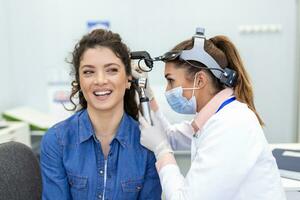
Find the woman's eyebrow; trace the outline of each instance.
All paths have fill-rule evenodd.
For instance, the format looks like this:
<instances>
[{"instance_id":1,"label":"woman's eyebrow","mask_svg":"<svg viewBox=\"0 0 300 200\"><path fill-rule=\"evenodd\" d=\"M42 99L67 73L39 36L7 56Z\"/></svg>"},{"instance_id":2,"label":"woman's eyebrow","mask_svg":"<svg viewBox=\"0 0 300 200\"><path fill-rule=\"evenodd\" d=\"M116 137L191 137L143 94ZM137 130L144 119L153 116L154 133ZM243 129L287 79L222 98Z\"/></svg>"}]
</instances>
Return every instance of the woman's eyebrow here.
<instances>
[{"instance_id":1,"label":"woman's eyebrow","mask_svg":"<svg viewBox=\"0 0 300 200\"><path fill-rule=\"evenodd\" d=\"M105 68L109 67L113 65L114 66L120 67L120 65L116 63L108 63L104 65L104 69Z\"/></svg>"},{"instance_id":2,"label":"woman's eyebrow","mask_svg":"<svg viewBox=\"0 0 300 200\"><path fill-rule=\"evenodd\" d=\"M120 65L116 63L108 63L104 65L104 69L105 68L112 66L115 66L120 67ZM83 65L79 67L81 68L97 68L93 65L85 64L87 65Z\"/></svg>"},{"instance_id":3,"label":"woman's eyebrow","mask_svg":"<svg viewBox=\"0 0 300 200\"><path fill-rule=\"evenodd\" d=\"M165 77L166 79L172 74L169 73L165 74Z\"/></svg>"},{"instance_id":4,"label":"woman's eyebrow","mask_svg":"<svg viewBox=\"0 0 300 200\"><path fill-rule=\"evenodd\" d=\"M84 65L80 66L80 68L95 68L95 66L91 65Z\"/></svg>"}]
</instances>

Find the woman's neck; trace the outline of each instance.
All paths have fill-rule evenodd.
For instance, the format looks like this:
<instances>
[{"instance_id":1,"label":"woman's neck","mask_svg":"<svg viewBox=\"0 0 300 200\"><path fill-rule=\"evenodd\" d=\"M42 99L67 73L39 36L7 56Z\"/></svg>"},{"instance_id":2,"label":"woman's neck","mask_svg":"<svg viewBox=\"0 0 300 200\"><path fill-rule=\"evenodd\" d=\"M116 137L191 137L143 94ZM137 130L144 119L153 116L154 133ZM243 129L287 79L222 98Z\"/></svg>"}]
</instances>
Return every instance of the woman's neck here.
<instances>
[{"instance_id":1,"label":"woman's neck","mask_svg":"<svg viewBox=\"0 0 300 200\"><path fill-rule=\"evenodd\" d=\"M203 90L199 90L197 97L196 95L197 103L197 112L201 112L200 111L213 97L217 94L217 91L215 89L211 88L204 88Z\"/></svg>"},{"instance_id":2,"label":"woman's neck","mask_svg":"<svg viewBox=\"0 0 300 200\"><path fill-rule=\"evenodd\" d=\"M92 109L88 107L87 110L89 114L89 116L93 125L96 137L100 140L107 140L111 141L115 135L120 123L124 113L123 107L121 108L117 108L112 110L106 111L99 111Z\"/></svg>"}]
</instances>

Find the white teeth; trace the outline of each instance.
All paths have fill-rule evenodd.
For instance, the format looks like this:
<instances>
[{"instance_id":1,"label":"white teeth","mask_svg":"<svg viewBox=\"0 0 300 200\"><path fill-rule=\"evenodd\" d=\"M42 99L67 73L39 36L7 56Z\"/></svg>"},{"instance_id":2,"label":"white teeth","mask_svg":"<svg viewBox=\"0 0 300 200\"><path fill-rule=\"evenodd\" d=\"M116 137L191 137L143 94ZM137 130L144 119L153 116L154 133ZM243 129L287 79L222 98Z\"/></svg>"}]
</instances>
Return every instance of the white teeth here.
<instances>
[{"instance_id":1,"label":"white teeth","mask_svg":"<svg viewBox=\"0 0 300 200\"><path fill-rule=\"evenodd\" d=\"M100 96L108 95L112 93L113 92L108 90L106 91L102 91L94 92L95 95Z\"/></svg>"}]
</instances>

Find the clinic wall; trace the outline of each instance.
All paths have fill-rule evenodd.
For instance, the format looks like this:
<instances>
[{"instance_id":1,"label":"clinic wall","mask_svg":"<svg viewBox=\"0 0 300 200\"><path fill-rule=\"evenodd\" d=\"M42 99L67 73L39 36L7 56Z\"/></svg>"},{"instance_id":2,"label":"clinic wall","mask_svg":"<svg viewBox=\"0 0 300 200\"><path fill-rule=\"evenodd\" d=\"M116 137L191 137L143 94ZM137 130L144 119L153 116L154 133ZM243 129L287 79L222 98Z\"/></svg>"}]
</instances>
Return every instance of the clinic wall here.
<instances>
[{"instance_id":1,"label":"clinic wall","mask_svg":"<svg viewBox=\"0 0 300 200\"><path fill-rule=\"evenodd\" d=\"M11 70L11 66L9 62L10 57L9 54L9 44L8 33L9 25L8 21L9 21L7 10L7 4L4 0L0 0L0 54L0 92L0 112L10 107L14 106L14 98L13 93L16 84L14 82L13 74Z\"/></svg>"},{"instance_id":2,"label":"clinic wall","mask_svg":"<svg viewBox=\"0 0 300 200\"><path fill-rule=\"evenodd\" d=\"M54 73L67 81L69 67L65 60L75 43L86 31L86 20L109 20L113 31L120 33L124 40L132 50L147 50L154 56L159 55L173 47L177 43L188 38L194 33L195 27L200 25L206 28L208 37L217 34L226 34L236 43L250 75L254 86L256 107L266 123L265 130L269 142L291 142L296 140L297 135L298 81L295 61L296 23L296 0L280 1L281 0L249 1L230 0L226 1L199 1L195 0L183 1L167 0L163 1L155 0L141 2L137 0L120 1L116 0L109 1L99 0L82 1L60 0L46 0L42 1L32 0L25 1L11 0L6 2L7 9L3 17L10 20L1 23L8 23L7 36L10 42L9 47L10 51L6 61L12 69L19 84L15 83L16 88L13 96L16 100L13 104L18 105L26 104L41 110L47 111L47 82ZM173 116L172 121L177 121L188 117L175 114L166 105L163 93L165 82L162 75L163 71L162 63L158 63L150 76L152 85L163 110ZM257 24L280 24L283 28L280 32L271 33L241 34L238 29L242 25L254 25ZM0 52L5 51L0 46Z\"/></svg>"},{"instance_id":3,"label":"clinic wall","mask_svg":"<svg viewBox=\"0 0 300 200\"><path fill-rule=\"evenodd\" d=\"M300 73L300 0L297 0L297 31L296 42L297 46L296 51L296 64L298 72L297 74L299 75ZM298 79L298 112L298 142L300 142L300 79Z\"/></svg>"}]
</instances>

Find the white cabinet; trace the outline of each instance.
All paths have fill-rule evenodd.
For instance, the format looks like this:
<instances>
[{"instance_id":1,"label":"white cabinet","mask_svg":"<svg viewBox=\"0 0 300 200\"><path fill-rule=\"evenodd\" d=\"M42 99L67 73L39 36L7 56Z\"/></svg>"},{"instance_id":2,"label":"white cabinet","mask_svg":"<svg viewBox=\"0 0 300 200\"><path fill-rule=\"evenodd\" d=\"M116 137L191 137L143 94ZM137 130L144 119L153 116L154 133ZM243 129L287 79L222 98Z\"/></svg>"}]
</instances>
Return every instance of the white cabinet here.
<instances>
[{"instance_id":1,"label":"white cabinet","mask_svg":"<svg viewBox=\"0 0 300 200\"><path fill-rule=\"evenodd\" d=\"M14 141L22 143L30 147L31 147L30 131L29 126L27 123L23 122L8 122L8 126L0 129L0 143L6 143L4 142Z\"/></svg>"},{"instance_id":2,"label":"white cabinet","mask_svg":"<svg viewBox=\"0 0 300 200\"><path fill-rule=\"evenodd\" d=\"M299 200L300 198L300 181L296 180L289 179L285 178L280 179L282 180L282 184L285 190L286 195L287 199L288 200Z\"/></svg>"},{"instance_id":3,"label":"white cabinet","mask_svg":"<svg viewBox=\"0 0 300 200\"><path fill-rule=\"evenodd\" d=\"M300 198L300 191L286 191L286 194L287 200L299 200Z\"/></svg>"}]
</instances>

